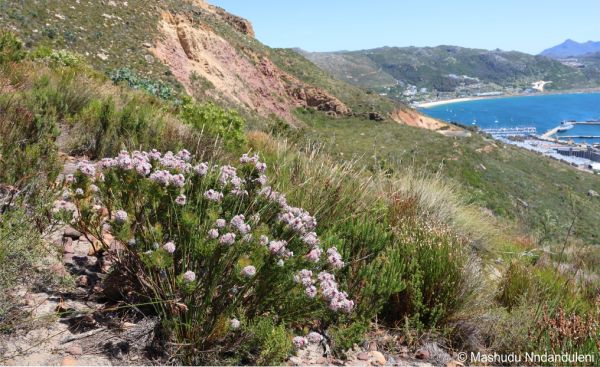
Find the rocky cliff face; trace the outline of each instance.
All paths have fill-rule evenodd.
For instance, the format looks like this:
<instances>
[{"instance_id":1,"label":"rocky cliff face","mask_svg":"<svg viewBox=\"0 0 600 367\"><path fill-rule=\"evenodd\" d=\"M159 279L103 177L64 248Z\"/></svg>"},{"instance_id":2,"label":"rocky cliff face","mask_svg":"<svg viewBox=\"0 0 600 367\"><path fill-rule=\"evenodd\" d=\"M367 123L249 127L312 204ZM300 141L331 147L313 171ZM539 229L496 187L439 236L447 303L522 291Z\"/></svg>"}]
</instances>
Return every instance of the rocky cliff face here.
<instances>
[{"instance_id":1,"label":"rocky cliff face","mask_svg":"<svg viewBox=\"0 0 600 367\"><path fill-rule=\"evenodd\" d=\"M298 107L310 107L336 116L350 114L351 110L338 99L323 90L307 84L280 69L264 55L249 48L242 52L206 23L198 22L189 14L164 12L159 25L159 35L151 51L163 63L168 66L172 73L192 96L195 92L195 84L199 79L207 81L211 88L205 91L211 98L223 100L253 111L263 116L275 115L291 123L296 123L292 111ZM202 2L195 2L206 14L217 18L230 26L245 37L254 37L252 26L247 20L230 14L221 9Z\"/></svg>"}]
</instances>

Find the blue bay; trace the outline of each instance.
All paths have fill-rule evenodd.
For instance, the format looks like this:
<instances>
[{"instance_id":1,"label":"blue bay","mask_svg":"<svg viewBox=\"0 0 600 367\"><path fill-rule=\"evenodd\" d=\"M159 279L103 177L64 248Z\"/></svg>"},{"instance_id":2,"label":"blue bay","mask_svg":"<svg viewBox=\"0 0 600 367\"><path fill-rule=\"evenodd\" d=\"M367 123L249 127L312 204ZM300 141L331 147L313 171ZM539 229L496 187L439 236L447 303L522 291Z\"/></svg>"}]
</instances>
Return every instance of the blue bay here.
<instances>
[{"instance_id":1,"label":"blue bay","mask_svg":"<svg viewBox=\"0 0 600 367\"><path fill-rule=\"evenodd\" d=\"M433 117L447 121L456 122L466 125L475 125L483 129L489 128L536 127L539 135L557 126L563 121L571 120L582 121L596 120L600 119L600 93L582 93L580 94L562 94L530 96L525 96L485 99L447 104L421 109L421 111ZM572 129L557 135L587 135L600 136L600 125L583 126L578 125ZM600 139L576 139L577 141L600 142Z\"/></svg>"}]
</instances>

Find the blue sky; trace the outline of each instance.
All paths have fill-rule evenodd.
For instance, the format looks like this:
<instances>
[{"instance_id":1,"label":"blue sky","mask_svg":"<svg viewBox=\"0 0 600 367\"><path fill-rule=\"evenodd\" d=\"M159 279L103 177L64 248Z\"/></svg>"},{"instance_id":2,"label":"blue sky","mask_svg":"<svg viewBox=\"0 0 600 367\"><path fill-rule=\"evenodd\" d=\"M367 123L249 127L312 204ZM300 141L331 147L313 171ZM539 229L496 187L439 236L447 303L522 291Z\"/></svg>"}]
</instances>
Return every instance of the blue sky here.
<instances>
[{"instance_id":1,"label":"blue sky","mask_svg":"<svg viewBox=\"0 0 600 367\"><path fill-rule=\"evenodd\" d=\"M355 50L385 46L433 46L445 44L491 49L517 50L536 54L569 38L580 42L591 40L600 41L600 0L410 0L372 0L366 1L344 0L207 0L211 3L222 7L234 14L242 16L252 21L259 40L272 47L299 47L311 51Z\"/></svg>"}]
</instances>

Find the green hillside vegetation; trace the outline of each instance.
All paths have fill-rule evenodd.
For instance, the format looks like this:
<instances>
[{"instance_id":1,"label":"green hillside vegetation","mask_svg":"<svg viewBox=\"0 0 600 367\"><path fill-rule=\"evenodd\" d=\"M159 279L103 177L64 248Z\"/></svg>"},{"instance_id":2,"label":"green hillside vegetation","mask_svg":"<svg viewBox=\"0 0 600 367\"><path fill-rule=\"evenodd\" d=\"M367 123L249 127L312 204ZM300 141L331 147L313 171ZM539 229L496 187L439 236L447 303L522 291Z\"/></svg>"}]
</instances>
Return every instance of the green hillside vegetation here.
<instances>
[{"instance_id":1,"label":"green hillside vegetation","mask_svg":"<svg viewBox=\"0 0 600 367\"><path fill-rule=\"evenodd\" d=\"M257 131L246 132L238 114L215 105L190 101L172 102L113 82L81 61L74 63L24 53L10 34L2 34L0 112L0 188L18 194L0 211L0 278L5 289L36 279L15 275L13 270L42 266L33 251L26 261L15 255L14 239L28 238L58 219L69 220L68 211L51 214L52 201L66 188L83 215L75 224L80 230L93 229L99 218L88 204L92 201L125 211L109 220L112 234L128 248L110 274L122 278L121 285L135 288L120 304L152 304L123 310L159 316L162 341L184 347L164 350L172 360L188 364L280 364L293 352L292 337L305 335L309 330L328 334L333 353L340 357L355 343L361 343L376 317L379 325L395 329L412 349L420 339L440 340L451 349L472 350L598 353L598 283L576 274L591 274L598 263L597 251L572 237L596 239L581 223L597 223L598 199L585 197L584 190L598 187L598 179L506 146L485 154L475 151L492 143L478 136L465 140L451 140L438 134L389 123L366 123L361 119L331 119L319 113L299 110L298 114L309 126L304 137L325 147L325 152L306 145L301 134L297 146L285 141L289 129L274 129L275 135ZM218 181L214 172L183 185L188 204L177 204L178 187L163 188L134 172L116 168L107 169L95 192L92 188L93 174L78 171L72 184L55 181L61 165L59 151L96 160L117 155L122 149L176 151L184 148L191 152L193 162L236 166L248 183L258 176L256 169L237 160L242 152L258 153L267 168L268 184L284 195L289 205L300 207L316 217L316 232L324 249L336 247L345 266L338 270L327 264L309 264L299 256L289 260L283 268L274 267L271 255L256 242L261 234L271 239L286 238L297 253L302 254L300 240L277 222L273 204L258 196L250 202L225 189L223 202L209 202L202 193ZM349 313L332 312L320 297L311 302L291 277L304 266L329 270L354 304ZM254 237L222 251L204 234L221 215L228 219L241 210L249 221L252 213L260 212L261 224L252 224ZM523 236L506 222L481 214L480 204L507 218L519 216L517 199L529 200L529 211L550 211L548 222L537 221L545 231L530 231ZM0 325L9 333L16 324L15 300L2 298ZM575 234L564 228L571 216L559 216L573 202L579 214ZM582 322L575 335L561 335L563 314ZM215 290L244 284L245 303ZM174 253L151 247L154 240L176 242ZM258 274L249 280L237 274L252 264ZM240 328L228 326L233 318L240 321ZM66 60L80 58L64 54ZM559 264L568 265L558 273ZM478 163L487 167L478 172Z\"/></svg>"},{"instance_id":2,"label":"green hillside vegetation","mask_svg":"<svg viewBox=\"0 0 600 367\"><path fill-rule=\"evenodd\" d=\"M376 111L385 115L396 108L397 103L335 79L292 50L272 49L256 40L241 33L231 25L190 1L159 0L154 6L149 6L147 1L135 0L127 1L127 7L118 2L83 2L75 6L64 0L45 1L0 2L0 25L17 33L27 48L48 48L56 50L64 49L78 53L90 64L99 70L120 80L132 78L168 91L162 94L170 96L182 92L182 87L167 67L154 57L148 49L160 35L158 26L162 11L185 15L198 24L207 25L234 46L239 55L255 63L257 56L263 56L271 60L280 68L308 84L321 88L338 98L358 114ZM251 124L262 124L265 119L239 105L229 104L248 119ZM198 78L193 95L198 99L212 100L203 93L206 88L211 89L210 84ZM135 87L129 80L130 86Z\"/></svg>"},{"instance_id":3,"label":"green hillside vegetation","mask_svg":"<svg viewBox=\"0 0 600 367\"><path fill-rule=\"evenodd\" d=\"M587 73L577 68L566 66L555 60L546 57L529 55L521 52L496 50L492 51L451 46L439 46L435 47L386 47L368 50L325 53L302 53L319 66L341 80L379 91L385 91L384 87L393 87L398 83L444 92L453 92L460 86L485 83L485 90L522 89L530 87L532 82L539 80L553 81L546 87L551 90L597 87L600 80L600 74L593 72ZM478 80L458 78L452 76L467 76Z\"/></svg>"}]
</instances>

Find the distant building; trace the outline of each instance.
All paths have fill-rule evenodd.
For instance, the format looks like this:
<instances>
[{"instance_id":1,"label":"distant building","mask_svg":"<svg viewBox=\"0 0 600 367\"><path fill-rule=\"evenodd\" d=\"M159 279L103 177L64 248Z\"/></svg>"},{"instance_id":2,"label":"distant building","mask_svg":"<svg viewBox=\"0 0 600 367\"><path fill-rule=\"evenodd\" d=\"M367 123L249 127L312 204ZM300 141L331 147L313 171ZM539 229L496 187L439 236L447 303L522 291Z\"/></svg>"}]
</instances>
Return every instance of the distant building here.
<instances>
[{"instance_id":1,"label":"distant building","mask_svg":"<svg viewBox=\"0 0 600 367\"><path fill-rule=\"evenodd\" d=\"M585 148L581 147L563 147L555 149L558 153L564 156L575 157L587 159L596 162L600 162L600 150L590 147Z\"/></svg>"}]
</instances>

